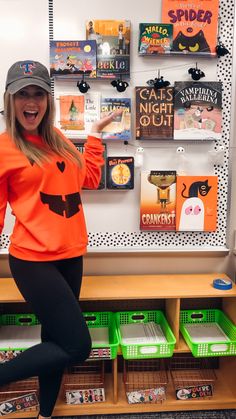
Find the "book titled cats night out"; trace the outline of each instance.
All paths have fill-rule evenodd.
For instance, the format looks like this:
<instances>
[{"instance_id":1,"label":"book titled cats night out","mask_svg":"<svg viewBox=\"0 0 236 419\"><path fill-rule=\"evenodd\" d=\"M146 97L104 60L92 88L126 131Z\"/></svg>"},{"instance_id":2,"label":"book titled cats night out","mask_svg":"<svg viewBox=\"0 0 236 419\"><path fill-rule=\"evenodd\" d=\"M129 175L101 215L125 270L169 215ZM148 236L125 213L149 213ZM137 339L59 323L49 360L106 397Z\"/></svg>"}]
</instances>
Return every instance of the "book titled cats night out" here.
<instances>
[{"instance_id":1,"label":"book titled cats night out","mask_svg":"<svg viewBox=\"0 0 236 419\"><path fill-rule=\"evenodd\" d=\"M176 231L216 231L217 215L217 183L218 179L217 176L177 176L176 191Z\"/></svg>"},{"instance_id":2,"label":"book titled cats night out","mask_svg":"<svg viewBox=\"0 0 236 419\"><path fill-rule=\"evenodd\" d=\"M158 140L173 139L173 118L174 114L173 99L174 91L173 87L169 87L158 89L158 90L151 87L142 86L142 87L135 87L136 103L136 138L140 140Z\"/></svg>"},{"instance_id":3,"label":"book titled cats night out","mask_svg":"<svg viewBox=\"0 0 236 419\"><path fill-rule=\"evenodd\" d=\"M173 42L172 51L177 53L211 55L216 55L215 48L217 44L218 18L219 18L219 0L196 0L192 1L186 0L162 0L162 22L168 24L173 24Z\"/></svg>"}]
</instances>

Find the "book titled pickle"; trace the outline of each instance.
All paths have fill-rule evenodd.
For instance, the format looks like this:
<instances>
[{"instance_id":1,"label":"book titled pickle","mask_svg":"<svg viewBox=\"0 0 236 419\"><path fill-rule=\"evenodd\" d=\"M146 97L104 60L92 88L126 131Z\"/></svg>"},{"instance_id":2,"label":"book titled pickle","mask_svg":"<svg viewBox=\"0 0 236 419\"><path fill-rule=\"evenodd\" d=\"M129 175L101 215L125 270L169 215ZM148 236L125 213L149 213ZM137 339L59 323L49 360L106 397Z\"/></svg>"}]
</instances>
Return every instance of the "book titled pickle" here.
<instances>
[{"instance_id":1,"label":"book titled pickle","mask_svg":"<svg viewBox=\"0 0 236 419\"><path fill-rule=\"evenodd\" d=\"M103 20L95 19L86 21L86 38L90 41L96 41L97 45L97 77L106 78L115 78L120 75L129 76L130 72L130 35L131 29L129 20Z\"/></svg>"},{"instance_id":2,"label":"book titled pickle","mask_svg":"<svg viewBox=\"0 0 236 419\"><path fill-rule=\"evenodd\" d=\"M139 23L139 40L138 51L139 55L153 55L166 54L170 53L172 47L173 29L173 24L153 23Z\"/></svg>"},{"instance_id":3,"label":"book titled pickle","mask_svg":"<svg viewBox=\"0 0 236 419\"><path fill-rule=\"evenodd\" d=\"M123 190L130 189L134 189L134 157L126 156L120 156L118 157L107 157L107 168L106 172L107 184L107 189Z\"/></svg>"}]
</instances>

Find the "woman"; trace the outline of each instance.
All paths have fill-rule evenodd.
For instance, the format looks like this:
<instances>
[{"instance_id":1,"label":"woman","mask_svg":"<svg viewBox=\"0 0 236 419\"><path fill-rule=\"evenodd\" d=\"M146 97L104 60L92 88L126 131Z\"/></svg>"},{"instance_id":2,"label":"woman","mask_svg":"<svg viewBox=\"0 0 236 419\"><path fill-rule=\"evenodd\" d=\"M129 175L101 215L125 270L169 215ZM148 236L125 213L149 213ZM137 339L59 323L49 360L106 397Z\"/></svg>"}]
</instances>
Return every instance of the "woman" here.
<instances>
[{"instance_id":1,"label":"woman","mask_svg":"<svg viewBox=\"0 0 236 419\"><path fill-rule=\"evenodd\" d=\"M16 284L26 301L30 303L42 326L42 343L29 348L14 359L0 366L0 385L34 376L39 376L40 396L40 409L39 418L51 417L59 389L64 368L70 364L82 362L88 357L91 349L91 339L78 302L81 284L83 265L83 255L86 251L87 235L80 194L82 188L96 188L99 184L103 159L103 147L98 133L113 120L113 114L93 124L92 133L85 144L85 151L82 156L72 144L61 132L53 127L54 108L50 85L50 79L47 69L41 63L32 61L19 61L12 65L7 73L4 114L6 119L6 132L0 135L0 234L2 230L7 202L9 202L16 219L14 229L10 239L9 256L10 268Z\"/></svg>"}]
</instances>

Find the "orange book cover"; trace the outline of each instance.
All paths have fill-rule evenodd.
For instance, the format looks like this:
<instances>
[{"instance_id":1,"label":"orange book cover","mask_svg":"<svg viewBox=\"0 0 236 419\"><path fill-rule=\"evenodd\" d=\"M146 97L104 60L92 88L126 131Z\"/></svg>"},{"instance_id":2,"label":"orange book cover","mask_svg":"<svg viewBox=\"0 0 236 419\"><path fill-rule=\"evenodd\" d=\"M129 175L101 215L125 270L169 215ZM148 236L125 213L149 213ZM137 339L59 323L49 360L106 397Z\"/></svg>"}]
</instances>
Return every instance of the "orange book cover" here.
<instances>
[{"instance_id":1,"label":"orange book cover","mask_svg":"<svg viewBox=\"0 0 236 419\"><path fill-rule=\"evenodd\" d=\"M217 215L217 188L218 180L217 176L177 176L176 191L176 231L216 231Z\"/></svg>"},{"instance_id":2,"label":"orange book cover","mask_svg":"<svg viewBox=\"0 0 236 419\"><path fill-rule=\"evenodd\" d=\"M216 55L215 48L217 44L218 23L219 9L219 0L195 0L190 2L187 0L162 0L162 23L173 23L173 51L177 52L188 53L207 54Z\"/></svg>"},{"instance_id":3,"label":"orange book cover","mask_svg":"<svg viewBox=\"0 0 236 419\"><path fill-rule=\"evenodd\" d=\"M60 107L60 118L59 120L60 128L64 130L82 130L85 128L84 123L84 95L64 95L59 97Z\"/></svg>"},{"instance_id":4,"label":"orange book cover","mask_svg":"<svg viewBox=\"0 0 236 419\"><path fill-rule=\"evenodd\" d=\"M140 213L140 230L147 231L175 231L175 222L176 190L176 171L150 170L152 171L143 171L141 174L141 190Z\"/></svg>"}]
</instances>

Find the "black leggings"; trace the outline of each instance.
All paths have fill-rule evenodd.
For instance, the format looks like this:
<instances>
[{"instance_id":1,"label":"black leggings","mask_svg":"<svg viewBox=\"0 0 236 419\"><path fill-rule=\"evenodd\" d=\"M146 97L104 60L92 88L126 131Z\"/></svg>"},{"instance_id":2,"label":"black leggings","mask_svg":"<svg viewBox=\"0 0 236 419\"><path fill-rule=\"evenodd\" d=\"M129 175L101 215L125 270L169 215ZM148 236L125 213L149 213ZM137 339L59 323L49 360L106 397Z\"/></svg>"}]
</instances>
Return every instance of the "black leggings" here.
<instances>
[{"instance_id":1,"label":"black leggings","mask_svg":"<svg viewBox=\"0 0 236 419\"><path fill-rule=\"evenodd\" d=\"M42 342L26 350L12 360L0 365L0 385L34 376L39 376L40 396L40 414L44 416L51 416L56 400L60 386L64 368L69 365L82 362L88 358L91 348L91 338L80 308L78 301L81 286L83 263L82 257L46 262L34 262L21 260L9 255L10 268L16 284L26 301L30 303L42 326Z\"/></svg>"}]
</instances>

